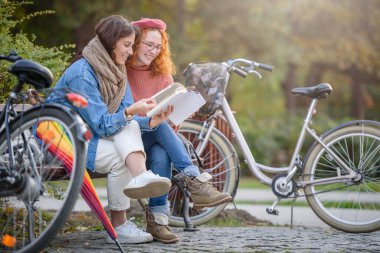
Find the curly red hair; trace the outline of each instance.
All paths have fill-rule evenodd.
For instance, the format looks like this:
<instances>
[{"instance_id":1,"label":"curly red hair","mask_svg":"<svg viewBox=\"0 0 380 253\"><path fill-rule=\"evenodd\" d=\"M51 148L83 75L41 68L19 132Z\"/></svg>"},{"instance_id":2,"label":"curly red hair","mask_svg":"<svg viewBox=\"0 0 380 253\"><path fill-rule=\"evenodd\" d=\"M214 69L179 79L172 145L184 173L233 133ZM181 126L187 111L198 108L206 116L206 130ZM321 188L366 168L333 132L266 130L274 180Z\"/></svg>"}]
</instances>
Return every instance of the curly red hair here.
<instances>
[{"instance_id":1,"label":"curly red hair","mask_svg":"<svg viewBox=\"0 0 380 253\"><path fill-rule=\"evenodd\" d=\"M145 38L148 31L158 30L162 37L162 45L161 50L157 57L152 61L151 66L151 72L153 76L160 75L167 75L169 74L174 75L176 71L174 64L172 60L169 45L169 36L165 31L157 29L151 28L146 28L141 31L139 36L136 39L133 48L134 53L139 50L140 44L141 39ZM134 64L136 61L137 54L133 54L130 60L126 63L127 67Z\"/></svg>"}]
</instances>

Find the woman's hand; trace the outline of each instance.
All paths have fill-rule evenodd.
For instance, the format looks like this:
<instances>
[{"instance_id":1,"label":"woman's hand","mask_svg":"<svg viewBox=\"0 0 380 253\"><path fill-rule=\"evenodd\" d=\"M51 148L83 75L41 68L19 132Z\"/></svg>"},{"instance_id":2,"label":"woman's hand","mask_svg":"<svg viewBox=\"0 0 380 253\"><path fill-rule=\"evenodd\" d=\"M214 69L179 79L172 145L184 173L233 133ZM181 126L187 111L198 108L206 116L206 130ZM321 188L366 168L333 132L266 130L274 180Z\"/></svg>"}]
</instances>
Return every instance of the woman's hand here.
<instances>
[{"instance_id":1,"label":"woman's hand","mask_svg":"<svg viewBox=\"0 0 380 253\"><path fill-rule=\"evenodd\" d=\"M173 105L170 105L166 111L161 111L160 113L153 116L152 116L150 121L149 124L150 127L153 128L157 126L168 119L169 115L172 113L174 108Z\"/></svg>"},{"instance_id":2,"label":"woman's hand","mask_svg":"<svg viewBox=\"0 0 380 253\"><path fill-rule=\"evenodd\" d=\"M149 111L155 106L156 106L156 102L154 99L150 98L146 99L142 99L135 103L131 105L127 108L125 110L126 115L142 114L146 114Z\"/></svg>"}]
</instances>

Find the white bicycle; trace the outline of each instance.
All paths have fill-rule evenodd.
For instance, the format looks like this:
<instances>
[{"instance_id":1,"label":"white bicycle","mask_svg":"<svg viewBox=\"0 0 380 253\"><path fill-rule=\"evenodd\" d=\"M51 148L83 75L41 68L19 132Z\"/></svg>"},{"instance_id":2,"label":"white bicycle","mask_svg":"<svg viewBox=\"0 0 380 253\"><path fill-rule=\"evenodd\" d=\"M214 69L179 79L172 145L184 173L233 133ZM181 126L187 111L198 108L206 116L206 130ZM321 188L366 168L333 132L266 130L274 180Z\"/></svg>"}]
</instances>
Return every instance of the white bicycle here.
<instances>
[{"instance_id":1,"label":"white bicycle","mask_svg":"<svg viewBox=\"0 0 380 253\"><path fill-rule=\"evenodd\" d=\"M215 126L218 118L222 118L228 125L250 171L259 181L270 187L277 198L267 212L271 214L278 214L276 207L281 199L299 197L304 196L312 209L319 218L329 225L342 231L355 233L376 231L380 229L380 122L361 120L347 122L319 136L311 126L312 119L316 111L316 106L318 101L325 98L332 92L330 84L324 83L311 87L294 88L291 93L309 97L311 101L292 156L288 166L284 167L271 167L256 162L233 114L227 100L224 95L232 72L244 77L251 73L262 77L256 68L272 71L272 66L244 59L236 59L220 63L206 64L198 64L201 70L195 68L189 75L191 80L201 80L207 73L207 68L216 66L226 71L219 71L222 76L218 75L208 81L224 80L225 85L219 93L209 92L217 86L209 85L207 90L200 90L204 96L215 94L212 101L221 102L212 104L214 110L210 110L207 119L203 122L192 120L184 122L179 129L179 134L185 142L189 141L194 148L194 158L198 156L205 170L213 175L212 183L220 191L229 192L233 197L237 190L240 175L239 160L233 144ZM187 211L193 225L200 225L215 217L225 208L226 204L211 208L206 208L199 210L191 208L191 195L189 207L183 205L185 195L183 190L179 189L178 184L173 184L169 197L172 213L170 217L170 224L174 226L184 226L183 212ZM315 140L305 154L301 155L301 149L307 135ZM202 78L192 78L191 75L198 74L203 71ZM203 89L208 85L203 83ZM191 71L192 66L186 71Z\"/></svg>"}]
</instances>

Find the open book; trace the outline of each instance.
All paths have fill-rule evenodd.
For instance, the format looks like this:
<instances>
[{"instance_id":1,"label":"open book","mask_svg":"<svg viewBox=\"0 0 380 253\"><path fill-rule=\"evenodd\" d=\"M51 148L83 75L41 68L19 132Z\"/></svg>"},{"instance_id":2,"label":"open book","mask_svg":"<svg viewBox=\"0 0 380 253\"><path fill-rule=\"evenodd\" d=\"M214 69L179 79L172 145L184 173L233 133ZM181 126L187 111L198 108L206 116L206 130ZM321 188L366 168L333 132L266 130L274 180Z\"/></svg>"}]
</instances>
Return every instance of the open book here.
<instances>
[{"instance_id":1,"label":"open book","mask_svg":"<svg viewBox=\"0 0 380 253\"><path fill-rule=\"evenodd\" d=\"M154 95L153 97L156 101L157 105L146 114L150 117L157 114L159 114L162 110L166 112L168 105L173 105L174 109L168 118L175 126L180 124L191 115L197 111L202 106L206 103L201 94L197 92L188 90L181 84L176 82L164 89Z\"/></svg>"}]
</instances>

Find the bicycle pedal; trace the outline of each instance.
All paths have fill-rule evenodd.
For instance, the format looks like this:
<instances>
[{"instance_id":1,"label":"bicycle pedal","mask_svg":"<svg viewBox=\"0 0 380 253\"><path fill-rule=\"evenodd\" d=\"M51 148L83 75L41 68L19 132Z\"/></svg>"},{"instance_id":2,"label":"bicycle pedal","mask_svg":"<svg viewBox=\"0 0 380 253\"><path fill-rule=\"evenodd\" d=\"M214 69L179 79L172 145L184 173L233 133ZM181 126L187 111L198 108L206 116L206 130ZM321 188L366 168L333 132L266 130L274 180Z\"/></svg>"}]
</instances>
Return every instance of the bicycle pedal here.
<instances>
[{"instance_id":1,"label":"bicycle pedal","mask_svg":"<svg viewBox=\"0 0 380 253\"><path fill-rule=\"evenodd\" d=\"M185 226L184 231L189 232L196 232L200 230L200 229L194 226L190 227L186 227Z\"/></svg>"},{"instance_id":2,"label":"bicycle pedal","mask_svg":"<svg viewBox=\"0 0 380 253\"><path fill-rule=\"evenodd\" d=\"M274 215L278 215L279 213L280 212L276 209L274 209L266 208L266 212L269 214Z\"/></svg>"}]
</instances>

